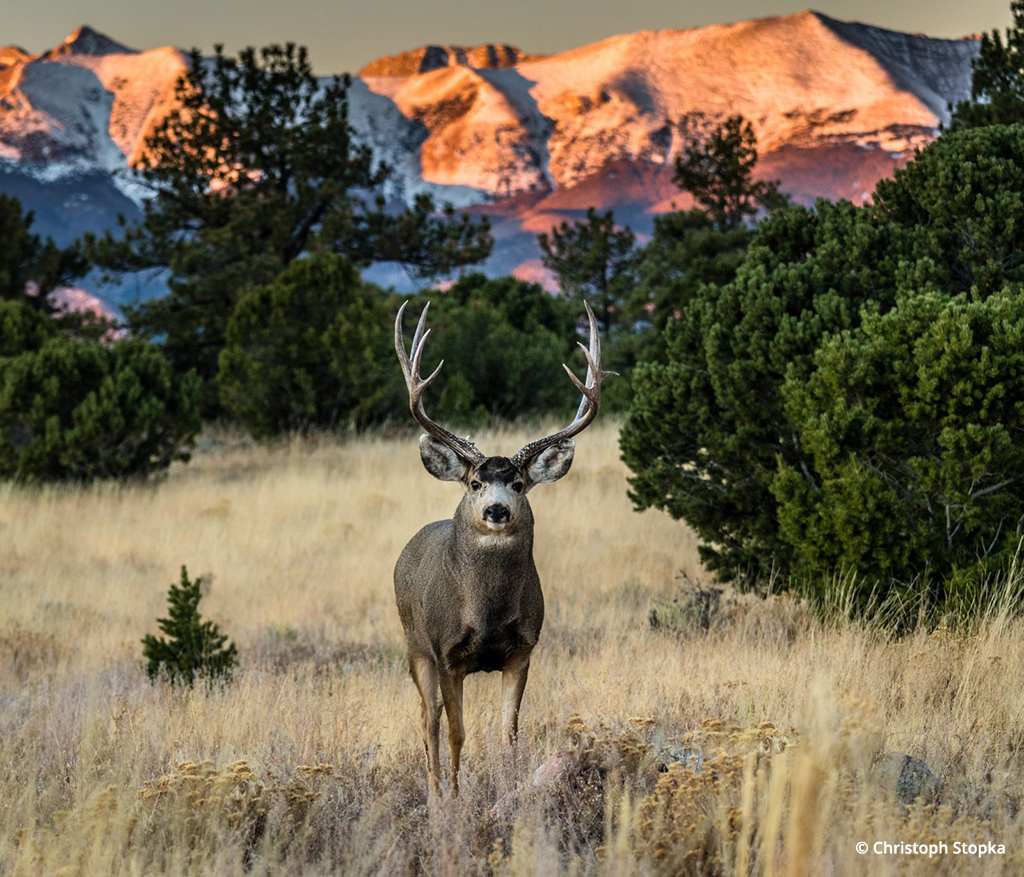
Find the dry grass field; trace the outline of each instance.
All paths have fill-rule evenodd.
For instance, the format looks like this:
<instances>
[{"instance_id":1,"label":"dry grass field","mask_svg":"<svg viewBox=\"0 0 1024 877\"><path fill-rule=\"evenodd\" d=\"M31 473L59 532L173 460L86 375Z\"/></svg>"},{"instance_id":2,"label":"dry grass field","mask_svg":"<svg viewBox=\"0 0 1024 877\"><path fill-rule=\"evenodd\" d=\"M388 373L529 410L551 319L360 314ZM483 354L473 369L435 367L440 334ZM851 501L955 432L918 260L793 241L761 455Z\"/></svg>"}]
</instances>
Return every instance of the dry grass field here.
<instances>
[{"instance_id":1,"label":"dry grass field","mask_svg":"<svg viewBox=\"0 0 1024 877\"><path fill-rule=\"evenodd\" d=\"M29 490L0 487L0 875L286 874L612 874L1018 874L1024 872L1024 825L1017 813L1024 795L1024 623L994 610L963 632L925 631L902 637L849 620L824 624L787 593L764 600L726 595L706 629L672 601L702 576L691 533L663 515L631 511L611 420L581 436L571 474L530 494L537 520L536 558L546 593L547 617L526 692L518 757L514 765L499 743L499 674L468 678L461 797L428 803L417 694L407 674L390 576L399 551L420 525L452 513L460 491L425 474L412 437L262 448L229 441L203 451L155 487ZM139 638L152 631L182 564L210 583L200 609L238 643L241 665L228 686L182 690L146 681ZM890 752L923 758L935 776L916 785L901 803ZM946 855L857 854L859 842L946 843ZM526 436L503 432L479 437L485 451L511 453ZM980 856L953 852L955 842L1004 844L1006 853Z\"/></svg>"}]
</instances>

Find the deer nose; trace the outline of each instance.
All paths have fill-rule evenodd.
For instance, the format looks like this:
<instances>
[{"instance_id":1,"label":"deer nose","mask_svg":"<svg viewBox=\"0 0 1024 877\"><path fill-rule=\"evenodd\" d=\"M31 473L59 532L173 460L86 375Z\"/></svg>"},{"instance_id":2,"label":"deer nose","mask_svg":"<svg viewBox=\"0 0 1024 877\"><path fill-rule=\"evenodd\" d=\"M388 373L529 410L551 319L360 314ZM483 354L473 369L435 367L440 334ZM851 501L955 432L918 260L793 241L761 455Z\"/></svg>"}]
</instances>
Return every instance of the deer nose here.
<instances>
[{"instance_id":1,"label":"deer nose","mask_svg":"<svg viewBox=\"0 0 1024 877\"><path fill-rule=\"evenodd\" d=\"M485 509L483 513L483 519L486 521L491 521L495 523L506 523L510 518L510 512L508 508L501 504L493 504Z\"/></svg>"}]
</instances>

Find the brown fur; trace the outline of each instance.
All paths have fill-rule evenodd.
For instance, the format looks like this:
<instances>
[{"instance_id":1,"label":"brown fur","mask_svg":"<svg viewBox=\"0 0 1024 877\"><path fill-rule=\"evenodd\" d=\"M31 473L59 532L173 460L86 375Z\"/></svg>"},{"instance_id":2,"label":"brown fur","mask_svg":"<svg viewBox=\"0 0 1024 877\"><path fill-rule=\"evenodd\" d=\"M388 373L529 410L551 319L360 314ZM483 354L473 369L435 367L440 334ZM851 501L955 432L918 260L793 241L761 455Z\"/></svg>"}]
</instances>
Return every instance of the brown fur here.
<instances>
[{"instance_id":1,"label":"brown fur","mask_svg":"<svg viewBox=\"0 0 1024 877\"><path fill-rule=\"evenodd\" d=\"M544 616L544 600L532 553L534 520L526 495L507 492L509 485L526 479L506 458L491 458L467 472L462 480L468 485L475 481L505 490L504 498L516 497L511 520L499 533L481 531L481 516L475 492L469 486L452 519L428 524L413 537L399 557L394 574L396 600L407 642L410 670L423 700L423 731L431 786L438 791L440 784L438 741L440 715L438 688L448 717L452 789L457 792L458 765L464 734L462 719L462 686L467 673L503 671L503 734L513 744L518 730L518 714L528 672L531 653L538 640Z\"/></svg>"},{"instance_id":2,"label":"brown fur","mask_svg":"<svg viewBox=\"0 0 1024 877\"><path fill-rule=\"evenodd\" d=\"M425 328L428 305L423 308L408 355L403 338L402 319L407 302L400 307L395 322L395 349L408 387L411 412L426 430L420 441L421 460L429 473L440 480L460 482L466 492L452 519L429 524L413 537L400 556L394 572L396 599L407 642L410 671L422 697L423 731L431 788L440 790L438 689L448 718L452 791L457 794L459 761L465 734L462 717L463 682L468 673L501 670L503 675L502 733L513 745L518 732L518 717L531 657L543 623L544 603L533 555L533 515L525 495L537 484L556 481L568 472L574 455L574 437L591 423L599 410L602 379L612 373L602 371L598 324L591 307L585 304L590 328L590 347L579 344L588 364L585 384L566 366L567 375L583 395L575 417L566 428L525 445L512 458L484 456L470 439L460 438L431 419L424 410L422 395L441 369L441 363L427 378L420 377L420 365L429 328Z\"/></svg>"}]
</instances>

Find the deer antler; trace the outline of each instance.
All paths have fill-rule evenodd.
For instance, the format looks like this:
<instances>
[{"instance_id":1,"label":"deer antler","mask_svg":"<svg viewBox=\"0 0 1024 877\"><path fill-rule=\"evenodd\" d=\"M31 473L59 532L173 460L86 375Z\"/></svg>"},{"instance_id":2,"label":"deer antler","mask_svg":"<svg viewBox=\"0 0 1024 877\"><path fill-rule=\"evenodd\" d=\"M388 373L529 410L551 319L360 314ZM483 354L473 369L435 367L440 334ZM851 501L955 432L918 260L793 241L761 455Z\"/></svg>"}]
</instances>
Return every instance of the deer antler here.
<instances>
[{"instance_id":1,"label":"deer antler","mask_svg":"<svg viewBox=\"0 0 1024 877\"><path fill-rule=\"evenodd\" d=\"M581 382L567 365L562 365L575 386L581 391L582 397L575 418L567 427L552 435L530 442L515 454L511 461L515 465L521 467L548 448L580 433L593 421L599 411L602 379L618 373L601 370L601 353L600 340L596 318L588 303L584 302L589 322L589 349L581 343L577 342L585 357L588 365L586 383Z\"/></svg>"},{"instance_id":2,"label":"deer antler","mask_svg":"<svg viewBox=\"0 0 1024 877\"><path fill-rule=\"evenodd\" d=\"M432 420L424 411L422 400L422 394L439 373L443 364L443 360L427 378L421 379L419 373L420 365L426 339L430 333L431 329L424 330L425 319L429 308L429 303L424 307L413 338L410 352L411 356L407 355L404 347L403 330L403 315L408 302L404 302L399 309L395 325L395 347L403 372L409 393L411 413L423 427L429 435L447 445L457 456L474 465L478 465L486 459L472 441L455 435Z\"/></svg>"}]
</instances>

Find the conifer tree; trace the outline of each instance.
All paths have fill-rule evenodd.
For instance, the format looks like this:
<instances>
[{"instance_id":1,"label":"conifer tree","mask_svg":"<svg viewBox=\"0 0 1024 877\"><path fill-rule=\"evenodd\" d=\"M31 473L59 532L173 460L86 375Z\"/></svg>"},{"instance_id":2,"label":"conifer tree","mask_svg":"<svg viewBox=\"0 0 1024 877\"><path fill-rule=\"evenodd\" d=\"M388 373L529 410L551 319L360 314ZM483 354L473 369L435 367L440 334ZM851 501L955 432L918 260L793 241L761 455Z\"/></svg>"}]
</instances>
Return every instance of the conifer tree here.
<instances>
[{"instance_id":1,"label":"conifer tree","mask_svg":"<svg viewBox=\"0 0 1024 877\"><path fill-rule=\"evenodd\" d=\"M562 292L577 302L585 297L596 305L605 332L609 333L613 322L620 316L622 306L632 286L634 234L629 227L616 229L612 211L601 214L592 207L587 210L586 220L582 222L564 222L538 237L543 265L555 274Z\"/></svg>"},{"instance_id":2,"label":"conifer tree","mask_svg":"<svg viewBox=\"0 0 1024 877\"><path fill-rule=\"evenodd\" d=\"M456 217L449 207L440 216L430 197L420 196L409 210L387 211L381 192L391 170L375 161L368 147L357 143L349 120L348 78L322 83L315 77L305 49L290 45L243 50L237 58L227 57L219 46L212 61L193 51L188 68L177 84L175 107L147 139L137 177L153 193L140 224L127 228L123 237L87 238L93 258L113 275L149 270L167 272L168 295L125 310L131 329L138 335L159 340L177 370L195 368L206 383L206 414L216 414L218 403L214 381L228 323L240 294L248 288L271 283L284 268L305 254L324 251L340 254L358 267L379 261L401 262L418 278L444 274L488 256L492 244L487 223Z\"/></svg>"},{"instance_id":3,"label":"conifer tree","mask_svg":"<svg viewBox=\"0 0 1024 877\"><path fill-rule=\"evenodd\" d=\"M729 117L708 136L689 143L677 159L673 181L679 188L692 194L698 205L705 209L719 230L723 231L735 228L762 209L773 210L785 205L789 199L779 191L777 181L754 181L753 172L758 160L755 134L752 125L739 114Z\"/></svg>"},{"instance_id":4,"label":"conifer tree","mask_svg":"<svg viewBox=\"0 0 1024 877\"><path fill-rule=\"evenodd\" d=\"M997 30L982 36L978 55L972 62L971 98L952 107L952 117L947 130L951 131L997 124L1011 124L1024 122L1024 0L1012 0L1010 8L1014 24L1006 30L1005 42Z\"/></svg>"},{"instance_id":5,"label":"conifer tree","mask_svg":"<svg viewBox=\"0 0 1024 877\"><path fill-rule=\"evenodd\" d=\"M191 686L200 677L211 679L229 677L237 662L237 649L233 643L227 643L227 635L221 634L217 625L209 621L203 621L197 607L201 599L201 577L190 582L185 565L182 565L180 585L171 584L168 596L168 618L158 619L160 629L169 639L147 635L143 639L143 654L147 661L147 674L151 680L157 678L163 668L171 680Z\"/></svg>"},{"instance_id":6,"label":"conifer tree","mask_svg":"<svg viewBox=\"0 0 1024 877\"><path fill-rule=\"evenodd\" d=\"M805 430L839 422L837 413L845 404L847 417L857 404L897 435L919 437L896 452L867 435L856 447L853 432L836 440L836 460L869 449L861 458L888 472L919 452L915 465L933 455L914 448L938 442L936 420L923 403L926 390L952 405L966 398L943 441L976 415L975 427L1010 418L993 401L1004 397L1019 405L1020 394L991 363L998 349L963 343L963 360L978 366L970 381L939 383L936 376L955 372L940 360L960 358L951 334L927 351L897 317L877 329L893 340L877 360L904 373L873 371L874 393L850 363L875 351L863 341L861 322L874 313L883 315L926 293L975 301L994 295L1019 296L1024 280L1024 199L1024 125L994 125L942 136L877 188L869 205L820 201L812 211L798 206L779 211L758 225L744 259L729 283L700 285L665 329L666 361L645 363L634 372L635 401L622 434L623 457L632 470L631 495L638 508L657 507L686 520L702 539L701 558L718 576L753 584L796 569L822 569L796 530L813 527L809 515L792 510L799 499L824 520L860 514L852 494L824 510L823 483L832 475ZM949 456L966 460L981 475L1002 470L1004 463L974 436ZM946 315L943 325L969 331L966 305L947 310L936 305L915 326ZM1018 315L994 306L971 316L981 326L1000 323L1016 332ZM796 388L814 381L815 372L836 382L798 409ZM821 360L826 339L850 332L849 358ZM878 556L874 568L914 578L910 563ZM982 531L989 546L999 525L986 517ZM869 520L861 532L881 533L881 523ZM1015 533L1019 512L1003 525ZM907 364L901 343L919 359ZM829 538L823 526L814 525L822 543ZM796 478L815 500L798 493ZM900 412L889 402L902 392ZM848 378L848 396L837 387ZM860 492L867 503L879 494ZM925 373L918 369L934 353Z\"/></svg>"},{"instance_id":7,"label":"conifer tree","mask_svg":"<svg viewBox=\"0 0 1024 877\"><path fill-rule=\"evenodd\" d=\"M55 310L48 296L54 289L83 275L87 268L87 264L76 247L61 249L49 238L45 240L31 231L35 218L31 211L24 212L19 198L0 193L0 300L17 301L35 310L51 316Z\"/></svg>"}]
</instances>

